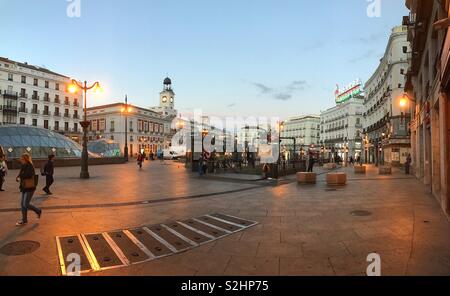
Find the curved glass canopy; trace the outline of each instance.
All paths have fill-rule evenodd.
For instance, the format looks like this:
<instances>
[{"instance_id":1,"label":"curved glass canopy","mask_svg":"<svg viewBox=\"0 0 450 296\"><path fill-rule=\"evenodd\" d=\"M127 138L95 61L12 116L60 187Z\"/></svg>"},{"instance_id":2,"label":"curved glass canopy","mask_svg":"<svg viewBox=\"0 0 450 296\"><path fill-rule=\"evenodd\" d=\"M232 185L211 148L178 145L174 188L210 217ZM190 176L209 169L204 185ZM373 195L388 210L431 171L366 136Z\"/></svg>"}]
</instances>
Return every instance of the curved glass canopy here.
<instances>
[{"instance_id":1,"label":"curved glass canopy","mask_svg":"<svg viewBox=\"0 0 450 296\"><path fill-rule=\"evenodd\" d=\"M10 159L19 158L24 153L30 153L34 159L45 159L52 154L59 158L80 158L82 153L82 146L70 139L62 135L49 130L30 126L0 126L0 143L6 155Z\"/></svg>"}]
</instances>

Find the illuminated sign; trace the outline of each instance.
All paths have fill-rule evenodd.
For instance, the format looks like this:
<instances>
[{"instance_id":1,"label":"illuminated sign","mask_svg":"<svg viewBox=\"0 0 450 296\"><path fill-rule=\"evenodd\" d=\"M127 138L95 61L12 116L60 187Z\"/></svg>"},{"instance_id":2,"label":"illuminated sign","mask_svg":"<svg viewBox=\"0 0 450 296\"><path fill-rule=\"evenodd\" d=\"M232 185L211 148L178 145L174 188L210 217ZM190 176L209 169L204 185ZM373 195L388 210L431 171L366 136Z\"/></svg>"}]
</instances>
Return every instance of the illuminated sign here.
<instances>
[{"instance_id":1,"label":"illuminated sign","mask_svg":"<svg viewBox=\"0 0 450 296\"><path fill-rule=\"evenodd\" d=\"M361 89L362 84L361 80L356 80L356 81L352 83L348 86L342 90L339 89L339 85L337 85L337 88L335 93L336 101L337 104L341 104L358 95L362 93L362 87Z\"/></svg>"}]
</instances>

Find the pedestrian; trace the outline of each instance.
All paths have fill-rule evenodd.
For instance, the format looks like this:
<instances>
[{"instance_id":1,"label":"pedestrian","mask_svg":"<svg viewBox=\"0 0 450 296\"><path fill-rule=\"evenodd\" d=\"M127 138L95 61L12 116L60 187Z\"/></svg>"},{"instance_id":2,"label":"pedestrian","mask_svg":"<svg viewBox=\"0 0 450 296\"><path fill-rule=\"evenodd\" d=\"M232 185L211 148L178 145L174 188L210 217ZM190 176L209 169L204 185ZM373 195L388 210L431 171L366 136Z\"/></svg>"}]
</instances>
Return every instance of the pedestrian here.
<instances>
[{"instance_id":1,"label":"pedestrian","mask_svg":"<svg viewBox=\"0 0 450 296\"><path fill-rule=\"evenodd\" d=\"M6 156L2 155L0 158L0 190L1 192L6 191L3 189L3 185L5 181L5 177L7 176L8 170L7 164L6 161Z\"/></svg>"},{"instance_id":2,"label":"pedestrian","mask_svg":"<svg viewBox=\"0 0 450 296\"><path fill-rule=\"evenodd\" d=\"M149 158L149 160L153 161L154 159L154 155L153 151L150 151Z\"/></svg>"},{"instance_id":3,"label":"pedestrian","mask_svg":"<svg viewBox=\"0 0 450 296\"><path fill-rule=\"evenodd\" d=\"M50 191L50 187L54 182L54 161L55 155L49 155L48 157L48 161L45 165L43 169L42 176L45 176L46 178L46 185L43 189L43 190L47 195L51 195L54 194Z\"/></svg>"},{"instance_id":4,"label":"pedestrian","mask_svg":"<svg viewBox=\"0 0 450 296\"><path fill-rule=\"evenodd\" d=\"M161 156L160 161L161 159L161 163L164 163L164 151L161 151L160 158Z\"/></svg>"},{"instance_id":5,"label":"pedestrian","mask_svg":"<svg viewBox=\"0 0 450 296\"><path fill-rule=\"evenodd\" d=\"M143 155L140 153L139 152L137 159L137 163L139 167L139 169L142 169L143 163L143 159L144 161Z\"/></svg>"},{"instance_id":6,"label":"pedestrian","mask_svg":"<svg viewBox=\"0 0 450 296\"><path fill-rule=\"evenodd\" d=\"M36 175L34 166L30 155L25 153L20 157L21 168L19 174L16 178L16 182L20 182L19 188L21 193L21 200L22 220L17 223L16 226L25 226L28 222L28 216L27 218L28 209L34 211L40 220L42 214L42 210L36 207L31 204L31 200L36 190L37 185L38 181L38 176Z\"/></svg>"},{"instance_id":7,"label":"pedestrian","mask_svg":"<svg viewBox=\"0 0 450 296\"><path fill-rule=\"evenodd\" d=\"M266 162L263 166L263 179L265 179L265 180L269 178L270 168L268 164Z\"/></svg>"},{"instance_id":8,"label":"pedestrian","mask_svg":"<svg viewBox=\"0 0 450 296\"><path fill-rule=\"evenodd\" d=\"M405 166L405 172L408 176L410 173L410 169L412 161L412 159L411 154L408 154Z\"/></svg>"},{"instance_id":9,"label":"pedestrian","mask_svg":"<svg viewBox=\"0 0 450 296\"><path fill-rule=\"evenodd\" d=\"M353 166L354 164L354 160L353 156L350 156L350 166Z\"/></svg>"},{"instance_id":10,"label":"pedestrian","mask_svg":"<svg viewBox=\"0 0 450 296\"><path fill-rule=\"evenodd\" d=\"M308 165L308 172L313 172L314 164L315 164L315 160L313 154L311 154L313 153L309 154Z\"/></svg>"}]
</instances>

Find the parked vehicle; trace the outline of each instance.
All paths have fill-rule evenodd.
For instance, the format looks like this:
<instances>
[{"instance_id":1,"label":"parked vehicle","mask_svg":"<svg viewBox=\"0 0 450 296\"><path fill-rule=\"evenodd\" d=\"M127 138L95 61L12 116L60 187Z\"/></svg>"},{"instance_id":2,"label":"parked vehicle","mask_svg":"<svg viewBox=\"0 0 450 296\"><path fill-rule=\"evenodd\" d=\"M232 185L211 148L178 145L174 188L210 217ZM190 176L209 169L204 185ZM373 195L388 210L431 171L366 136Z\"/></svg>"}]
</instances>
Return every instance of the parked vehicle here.
<instances>
[{"instance_id":1,"label":"parked vehicle","mask_svg":"<svg viewBox=\"0 0 450 296\"><path fill-rule=\"evenodd\" d=\"M163 151L164 159L167 160L177 160L183 156L181 155L175 151L168 149L164 150Z\"/></svg>"}]
</instances>

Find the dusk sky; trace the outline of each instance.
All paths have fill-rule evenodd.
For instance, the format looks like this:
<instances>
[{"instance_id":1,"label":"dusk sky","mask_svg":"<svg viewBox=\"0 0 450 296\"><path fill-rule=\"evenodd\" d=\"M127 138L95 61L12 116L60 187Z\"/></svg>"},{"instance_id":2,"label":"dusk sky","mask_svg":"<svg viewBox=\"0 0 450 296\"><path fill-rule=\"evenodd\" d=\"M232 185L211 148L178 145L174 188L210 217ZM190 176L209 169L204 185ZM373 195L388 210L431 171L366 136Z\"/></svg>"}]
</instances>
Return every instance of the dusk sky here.
<instances>
[{"instance_id":1,"label":"dusk sky","mask_svg":"<svg viewBox=\"0 0 450 296\"><path fill-rule=\"evenodd\" d=\"M334 106L334 92L336 83L343 86L359 78L366 81L375 70L384 52L392 26L401 25L402 16L408 14L403 0L381 0L381 18L367 17L368 0L224 0L131 0L127 1L109 0L81 0L81 18L69 18L66 13L67 0L0 0L1 17L0 22L0 56L39 66L82 80L99 81L105 86L105 92L101 97L89 96L90 106L122 101L126 93L133 104L146 107L158 104L163 79L168 75L172 78L176 95L176 108L183 112L198 108L211 115L273 116L286 117L319 112Z\"/></svg>"}]
</instances>

